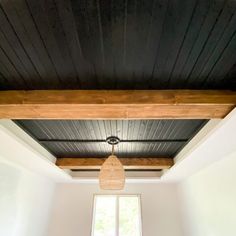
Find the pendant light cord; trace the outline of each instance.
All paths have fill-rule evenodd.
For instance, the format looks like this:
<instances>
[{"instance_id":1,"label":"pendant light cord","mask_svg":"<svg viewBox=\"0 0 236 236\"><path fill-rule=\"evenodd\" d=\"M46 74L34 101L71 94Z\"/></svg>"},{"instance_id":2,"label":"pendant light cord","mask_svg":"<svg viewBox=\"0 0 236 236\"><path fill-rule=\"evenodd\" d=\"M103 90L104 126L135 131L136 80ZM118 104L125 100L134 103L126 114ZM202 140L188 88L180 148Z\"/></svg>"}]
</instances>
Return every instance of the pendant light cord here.
<instances>
[{"instance_id":1,"label":"pendant light cord","mask_svg":"<svg viewBox=\"0 0 236 236\"><path fill-rule=\"evenodd\" d=\"M114 145L112 145L112 155L114 155Z\"/></svg>"}]
</instances>

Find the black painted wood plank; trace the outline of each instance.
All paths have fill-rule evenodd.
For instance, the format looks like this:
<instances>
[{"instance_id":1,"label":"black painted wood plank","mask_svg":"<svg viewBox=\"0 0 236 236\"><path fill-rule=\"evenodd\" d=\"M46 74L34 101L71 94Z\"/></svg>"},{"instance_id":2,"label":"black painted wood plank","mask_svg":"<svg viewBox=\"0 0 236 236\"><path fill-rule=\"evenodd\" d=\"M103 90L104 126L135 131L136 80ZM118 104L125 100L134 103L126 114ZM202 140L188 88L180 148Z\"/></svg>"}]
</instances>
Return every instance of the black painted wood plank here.
<instances>
[{"instance_id":1,"label":"black painted wood plank","mask_svg":"<svg viewBox=\"0 0 236 236\"><path fill-rule=\"evenodd\" d=\"M7 80L12 86L14 89L18 89L28 88L23 77L19 74L15 67L9 59L6 54L0 46L0 62L1 68L0 66L0 71ZM1 41L1 36L0 39Z\"/></svg>"},{"instance_id":2,"label":"black painted wood plank","mask_svg":"<svg viewBox=\"0 0 236 236\"><path fill-rule=\"evenodd\" d=\"M129 0L131 1L126 0L125 3L125 7L124 30L123 61L123 66L124 64L123 70L123 74L126 86L126 87L131 89L133 85L131 81L134 81L134 73L133 75L136 58L135 60L135 50L137 50L137 40L138 42L137 35L137 0Z\"/></svg>"},{"instance_id":3,"label":"black painted wood plank","mask_svg":"<svg viewBox=\"0 0 236 236\"><path fill-rule=\"evenodd\" d=\"M141 1L137 1L136 17L137 21L136 26L136 38L134 42L136 42L136 46L133 61L134 59L133 76L134 78L132 83L131 81L132 87L132 88L136 89L140 89L147 85L146 77L144 77L144 67L146 64L147 52L147 44L149 43L150 37L150 31L152 30L152 26L154 18L155 7L158 3L157 4L157 0L153 0L147 1L143 0ZM149 76L150 76L151 72L150 70L149 72ZM155 25L155 28L159 26Z\"/></svg>"},{"instance_id":4,"label":"black painted wood plank","mask_svg":"<svg viewBox=\"0 0 236 236\"><path fill-rule=\"evenodd\" d=\"M3 0L2 2L1 0L1 5L9 21L22 45L27 45L27 47L24 47L28 55L31 59L34 64L38 65L37 68L38 73L44 75L44 69L41 63L38 59L38 57L30 41L27 37L26 32L24 28L21 23L21 19L15 9L14 6L13 2Z\"/></svg>"},{"instance_id":5,"label":"black painted wood plank","mask_svg":"<svg viewBox=\"0 0 236 236\"><path fill-rule=\"evenodd\" d=\"M94 18L97 19L96 16L97 12L96 11L96 5L93 0L93 5L92 10L88 8L91 7L91 1L88 1L84 0L78 1L72 0L71 3L72 8L75 20L77 30L83 55L84 55L85 60L91 65L91 72L93 76L93 82L94 86L98 87L99 86L99 82L97 77L97 73L96 66L95 66L99 52L99 34L96 35L97 30L97 28L94 36L94 34L93 27L92 29L90 24L92 24L91 20L93 20L92 17L89 17L91 10L93 15L94 13ZM95 35L94 39L91 37L94 37ZM97 42L94 41L96 40Z\"/></svg>"},{"instance_id":6,"label":"black painted wood plank","mask_svg":"<svg viewBox=\"0 0 236 236\"><path fill-rule=\"evenodd\" d=\"M83 89L91 88L94 84L93 79L93 71L91 63L87 61L83 54L83 52L81 46L80 39L78 34L74 16L73 13L70 0L56 0L55 2L57 6L58 12L65 34L67 41L68 46L76 71L78 75L81 87Z\"/></svg>"},{"instance_id":7,"label":"black painted wood plank","mask_svg":"<svg viewBox=\"0 0 236 236\"><path fill-rule=\"evenodd\" d=\"M14 7L20 23L21 23L20 31L18 35L21 33L22 37L21 42L24 38L24 33L27 39L24 43L26 50L27 50L30 44L31 49L27 54L31 57L31 50L32 50L35 57L39 57L35 61L31 58L37 68L37 62L41 63L42 67L40 75L44 78L45 84L42 83L42 88L58 88L60 81L55 68L43 42L36 26L36 25L25 0L13 1L11 0L7 2ZM14 27L14 19L12 23ZM17 30L16 26L15 28L16 32Z\"/></svg>"},{"instance_id":8,"label":"black painted wood plank","mask_svg":"<svg viewBox=\"0 0 236 236\"><path fill-rule=\"evenodd\" d=\"M55 22L55 19L52 19L52 17L57 17L57 12L55 12L55 7L53 4L52 9L49 9L49 1L27 0L27 4L34 19L34 21L42 39L49 55L56 69L56 71L59 77L61 82L60 87L63 88L78 88L78 84L76 78L76 74L68 58L67 43L66 45L65 39L61 30L57 28L60 22ZM51 16L48 14L52 14Z\"/></svg>"},{"instance_id":9,"label":"black painted wood plank","mask_svg":"<svg viewBox=\"0 0 236 236\"><path fill-rule=\"evenodd\" d=\"M219 16L217 21L201 53L189 77L188 78L189 81L191 81L191 87L196 88L204 81L204 77L200 77L199 75L204 67L207 65L207 62L216 48L219 41L222 38L226 28L230 21L236 9L236 3L231 1L230 2L226 2L225 6L223 10Z\"/></svg>"},{"instance_id":10,"label":"black painted wood plank","mask_svg":"<svg viewBox=\"0 0 236 236\"><path fill-rule=\"evenodd\" d=\"M188 81L189 76L191 73L206 43L213 30L219 16L224 6L224 1L222 0L221 1L217 0L218 1L213 1L213 2L202 27L200 31L197 39L193 47L186 63L181 74L181 75L185 80L185 87L191 86L191 82L190 80Z\"/></svg>"},{"instance_id":11,"label":"black painted wood plank","mask_svg":"<svg viewBox=\"0 0 236 236\"><path fill-rule=\"evenodd\" d=\"M236 75L235 77L236 73L236 62L224 78L222 82L223 83L223 87L227 89L229 86L232 89L236 90ZM221 87L221 85L218 86Z\"/></svg>"},{"instance_id":12,"label":"black painted wood plank","mask_svg":"<svg viewBox=\"0 0 236 236\"><path fill-rule=\"evenodd\" d=\"M153 74L153 79L151 85L152 88L167 88L171 71L174 65L179 51L182 43L191 18L196 4L196 0L190 0L192 1L186 0L188 1L172 1L169 3L166 20L165 19L165 24L160 47L158 54L159 55L156 60L156 63Z\"/></svg>"},{"instance_id":13,"label":"black painted wood plank","mask_svg":"<svg viewBox=\"0 0 236 236\"><path fill-rule=\"evenodd\" d=\"M111 0L111 15L112 35L113 57L113 63L115 82L115 88L120 89L125 89L127 84L127 79L125 71L125 66L126 48L126 44L127 22L127 8L128 0L123 0L119 1Z\"/></svg>"},{"instance_id":14,"label":"black painted wood plank","mask_svg":"<svg viewBox=\"0 0 236 236\"><path fill-rule=\"evenodd\" d=\"M150 83L150 88L157 88L163 87L163 83L162 82L164 78L162 78L162 69L164 68L166 60L167 59L169 50L171 46L172 40L173 40L175 36L175 32L178 22L179 16L179 12L176 10L177 6L177 1L175 0L173 1L169 1L167 10L163 27L163 29L160 42L156 57L152 75L152 79Z\"/></svg>"},{"instance_id":15,"label":"black painted wood plank","mask_svg":"<svg viewBox=\"0 0 236 236\"><path fill-rule=\"evenodd\" d=\"M207 15L212 1L200 0L197 3L197 5L192 18L182 46L179 52L174 68L172 69L170 81L170 87L179 88L184 86L185 78L181 76L181 73L184 67L187 62L194 44L197 39L202 26Z\"/></svg>"},{"instance_id":16,"label":"black painted wood plank","mask_svg":"<svg viewBox=\"0 0 236 236\"><path fill-rule=\"evenodd\" d=\"M104 60L104 75L106 83L104 84L104 88L107 89L114 89L116 84L116 81L114 71L114 60L113 47L112 34L113 30L112 25L112 0L102 1L104 0L97 0L99 11L99 25L102 36Z\"/></svg>"},{"instance_id":17,"label":"black painted wood plank","mask_svg":"<svg viewBox=\"0 0 236 236\"><path fill-rule=\"evenodd\" d=\"M148 38L149 34L149 27L151 23L152 19L153 10L152 9L154 5L154 0L144 1L146 0L138 0L140 1L136 1L136 8L134 14L134 21L133 23L134 33L131 38L130 36L129 39L129 44L127 48L131 52L130 54L127 50L127 55L131 54L131 76L132 81L130 81L131 87L137 89L142 88L142 86L146 83L143 79L143 69L146 54L145 56L144 50L147 43Z\"/></svg>"},{"instance_id":18,"label":"black painted wood plank","mask_svg":"<svg viewBox=\"0 0 236 236\"><path fill-rule=\"evenodd\" d=\"M143 79L145 83L142 88L148 88L150 82L152 78L153 69L154 67L157 55L159 53L160 43L162 32L164 29L164 24L165 18L167 11L168 1L164 0L154 0L152 9L152 13L149 26L148 28L148 32L146 45L144 45L143 52L144 56L143 69Z\"/></svg>"},{"instance_id":19,"label":"black painted wood plank","mask_svg":"<svg viewBox=\"0 0 236 236\"><path fill-rule=\"evenodd\" d=\"M4 62L4 60L2 60L1 56L3 55L1 54L5 54L4 53L0 47L0 71L2 78L4 78L8 83L8 78L11 78L11 76ZM4 56L5 58L5 55Z\"/></svg>"},{"instance_id":20,"label":"black painted wood plank","mask_svg":"<svg viewBox=\"0 0 236 236\"><path fill-rule=\"evenodd\" d=\"M178 10L180 13L178 25L177 24L174 40L168 53L169 53L167 60L163 69L160 77L164 79L165 80L161 82L164 83L164 88L168 88L170 82L171 76L172 71L178 59L178 56L180 52L185 39L191 24L190 24L195 12L195 10L197 6L197 1L193 0L194 1L182 1L178 3Z\"/></svg>"},{"instance_id":21,"label":"black painted wood plank","mask_svg":"<svg viewBox=\"0 0 236 236\"><path fill-rule=\"evenodd\" d=\"M48 59L44 57L40 57L44 51L42 48L40 44L34 44L31 40L31 36L35 33L34 29L34 25L32 25L32 19L27 11L27 7L22 0L14 1L9 0L5 0L1 2L1 3L4 10L13 28L16 33L18 38L23 46L25 51L32 62L32 63L40 77L40 83L46 88L56 88L55 77L57 77L56 73L50 75L50 71L48 67L45 68L44 63ZM26 30L28 25L31 31ZM38 39L39 37L37 34L36 36ZM26 20L25 18L26 15Z\"/></svg>"},{"instance_id":22,"label":"black painted wood plank","mask_svg":"<svg viewBox=\"0 0 236 236\"><path fill-rule=\"evenodd\" d=\"M100 87L106 87L106 88L110 87L109 84L110 82L107 77L105 73L105 69L107 65L105 63L105 54L104 35L104 29L102 25L101 10L101 5L100 0L96 0L96 7L97 13L96 20L94 23L94 27L98 26L98 31L99 37L98 35L99 41L99 53L100 55L98 61L99 59L99 63L95 63L97 64L97 69L95 64L95 67L97 72L97 76L98 78L100 77L103 79L98 79L99 83L100 83ZM106 15L109 15L109 12L106 12Z\"/></svg>"},{"instance_id":23,"label":"black painted wood plank","mask_svg":"<svg viewBox=\"0 0 236 236\"><path fill-rule=\"evenodd\" d=\"M8 82L8 81L4 76L2 72L1 74L1 70L0 71L0 90L8 90L13 88L13 86L11 86ZM2 66L0 61L0 69L1 69L1 68Z\"/></svg>"},{"instance_id":24,"label":"black painted wood plank","mask_svg":"<svg viewBox=\"0 0 236 236\"><path fill-rule=\"evenodd\" d=\"M82 48L84 48L84 53L88 61L93 65L96 78L97 78L98 87L102 87L106 84L106 80L104 76L104 72L105 60L104 52L103 33L101 25L100 4L98 0L90 0L86 1L84 0L82 1L72 1L72 8L74 12L75 17L78 31Z\"/></svg>"},{"instance_id":25,"label":"black painted wood plank","mask_svg":"<svg viewBox=\"0 0 236 236\"><path fill-rule=\"evenodd\" d=\"M19 67L19 71L27 82L30 89L33 89L33 85L37 87L39 80L40 82L40 77L36 70L35 69L30 59L27 55L23 47L11 25L6 16L4 11L3 10L1 6L0 9L0 20L1 24L0 25L0 29L4 35L4 41L1 41L0 43L2 43L2 49L6 45L5 40L7 40L10 46L14 51L15 56L13 60L15 60L16 63L16 56L20 62L21 63L14 64L14 65Z\"/></svg>"},{"instance_id":26,"label":"black painted wood plank","mask_svg":"<svg viewBox=\"0 0 236 236\"><path fill-rule=\"evenodd\" d=\"M204 87L207 88L214 86L214 88L217 88L221 86L223 81L224 81L224 76L230 71L231 67L235 64L236 58L236 30L232 39L225 49L221 56L220 57L217 61L209 75L204 83Z\"/></svg>"},{"instance_id":27,"label":"black painted wood plank","mask_svg":"<svg viewBox=\"0 0 236 236\"><path fill-rule=\"evenodd\" d=\"M172 6L172 10L176 15L173 16L173 19L168 16L167 23L167 27L171 34L166 34L167 40L163 36L164 41L161 47L166 48L165 43L168 42L168 49L165 49L165 54L162 54L162 57L158 59L164 62L163 63L162 66L156 67L154 73L154 81L157 77L157 84L158 88L168 88L171 74L171 72L175 64L180 50L182 45L185 38L186 33L188 29L196 6L196 0L188 1L176 1L174 5ZM168 18L173 23L168 23ZM155 89L155 84L153 84L153 85Z\"/></svg>"},{"instance_id":28,"label":"black painted wood plank","mask_svg":"<svg viewBox=\"0 0 236 236\"><path fill-rule=\"evenodd\" d=\"M21 63L17 56L15 54L11 47L8 43L1 31L0 29L0 60L1 64L0 71L4 76L6 79L8 78L10 82L12 80L16 82L18 81L14 79L17 78L19 79L17 84L19 85L24 83L20 75L16 70L14 66L10 60L9 61L9 56L18 64L18 62L21 66ZM7 53L8 55L6 55L6 51ZM16 88L15 85L14 87ZM3 49L4 47L4 51Z\"/></svg>"},{"instance_id":29,"label":"black painted wood plank","mask_svg":"<svg viewBox=\"0 0 236 236\"><path fill-rule=\"evenodd\" d=\"M63 72L68 75L67 76L69 79L69 83L72 88L74 86L79 87L79 86L78 79L79 81L78 75L75 69L75 66L72 60L70 53L65 35L60 19L58 12L57 7L54 2L54 0L46 0L42 5L43 9L46 14L49 26L52 31L53 34L60 53L63 64Z\"/></svg>"},{"instance_id":30,"label":"black painted wood plank","mask_svg":"<svg viewBox=\"0 0 236 236\"><path fill-rule=\"evenodd\" d=\"M224 66L229 62L227 61L222 61L222 54L223 56L225 50L228 48L229 44L232 46L236 43L233 38L236 31L236 12L234 12L234 14L231 19L229 23L225 28L224 33L220 40L218 42L214 50L210 56L199 76L199 77L204 78L203 82L202 83L204 87L204 84L210 84L207 80L212 81L214 75L210 73L214 70L218 68L215 67L220 65L220 71L224 71L226 73L225 76L228 72L224 69ZM221 60L221 64L217 64L217 63L220 59ZM235 62L235 60L233 64L231 60L230 65L231 67ZM227 65L227 70L230 68ZM231 87L230 87L228 88L233 88Z\"/></svg>"}]
</instances>

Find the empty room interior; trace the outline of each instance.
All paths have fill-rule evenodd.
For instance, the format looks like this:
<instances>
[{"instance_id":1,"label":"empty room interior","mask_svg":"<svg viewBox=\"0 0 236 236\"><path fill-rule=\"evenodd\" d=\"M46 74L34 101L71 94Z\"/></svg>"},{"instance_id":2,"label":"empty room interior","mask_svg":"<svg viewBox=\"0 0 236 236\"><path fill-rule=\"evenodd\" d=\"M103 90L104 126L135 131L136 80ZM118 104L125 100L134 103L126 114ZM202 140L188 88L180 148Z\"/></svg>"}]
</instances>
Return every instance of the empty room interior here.
<instances>
[{"instance_id":1,"label":"empty room interior","mask_svg":"<svg viewBox=\"0 0 236 236\"><path fill-rule=\"evenodd\" d=\"M236 224L236 0L0 0L0 236L236 236Z\"/></svg>"}]
</instances>

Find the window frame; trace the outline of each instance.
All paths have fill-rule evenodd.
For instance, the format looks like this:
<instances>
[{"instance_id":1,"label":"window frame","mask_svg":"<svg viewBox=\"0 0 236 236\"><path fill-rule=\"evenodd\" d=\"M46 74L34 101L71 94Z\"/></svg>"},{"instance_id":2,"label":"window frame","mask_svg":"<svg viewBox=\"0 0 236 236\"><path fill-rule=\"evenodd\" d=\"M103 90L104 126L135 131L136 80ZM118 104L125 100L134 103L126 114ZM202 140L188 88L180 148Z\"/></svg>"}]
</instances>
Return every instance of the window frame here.
<instances>
[{"instance_id":1,"label":"window frame","mask_svg":"<svg viewBox=\"0 0 236 236\"><path fill-rule=\"evenodd\" d=\"M142 207L141 194L93 194L93 202L92 215L92 219L91 236L94 236L95 217L96 215L96 197L101 196L107 196L116 197L116 225L115 223L116 229L116 235L114 236L119 236L119 198L122 197L136 197L138 198L139 210L139 224L140 236L144 235L143 234L143 228L142 221L143 223L142 212Z\"/></svg>"}]
</instances>

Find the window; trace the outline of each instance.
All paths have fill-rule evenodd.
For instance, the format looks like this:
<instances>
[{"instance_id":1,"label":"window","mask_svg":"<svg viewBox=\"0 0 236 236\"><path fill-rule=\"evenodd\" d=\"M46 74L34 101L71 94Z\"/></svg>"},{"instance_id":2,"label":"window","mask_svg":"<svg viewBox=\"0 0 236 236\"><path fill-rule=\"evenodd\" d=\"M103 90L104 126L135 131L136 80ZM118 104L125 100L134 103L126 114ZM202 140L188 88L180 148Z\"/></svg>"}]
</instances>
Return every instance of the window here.
<instances>
[{"instance_id":1,"label":"window","mask_svg":"<svg viewBox=\"0 0 236 236\"><path fill-rule=\"evenodd\" d=\"M96 195L94 199L93 223L92 232L92 236L142 236L141 229L141 216L140 197L137 195Z\"/></svg>"}]
</instances>

